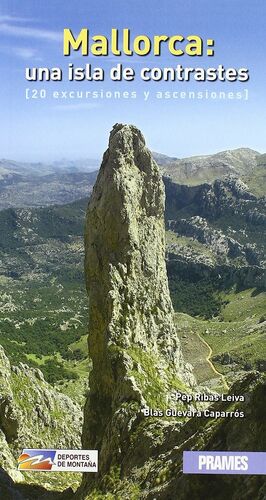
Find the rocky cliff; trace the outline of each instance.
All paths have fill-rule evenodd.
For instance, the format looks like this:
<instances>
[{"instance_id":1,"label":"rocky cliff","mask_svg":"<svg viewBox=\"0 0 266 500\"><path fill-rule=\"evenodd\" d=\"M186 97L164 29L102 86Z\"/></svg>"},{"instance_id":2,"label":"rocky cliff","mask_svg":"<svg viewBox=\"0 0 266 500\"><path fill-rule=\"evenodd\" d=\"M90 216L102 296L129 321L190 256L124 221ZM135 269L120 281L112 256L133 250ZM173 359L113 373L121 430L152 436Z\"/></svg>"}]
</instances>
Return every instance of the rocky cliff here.
<instances>
[{"instance_id":1,"label":"rocky cliff","mask_svg":"<svg viewBox=\"0 0 266 500\"><path fill-rule=\"evenodd\" d=\"M182 281L183 287L191 286L195 288L210 286L213 290L213 297L222 291L226 292L234 287L238 290L249 288L255 288L259 290L265 290L266 283L265 268L265 247L266 239L265 224L266 212L265 197L256 195L250 189L254 187L246 175L243 182L239 172L217 179L212 183L205 183L194 185L182 185L173 180L174 175L165 177L166 197L167 259L168 274L170 279L170 288L175 309L179 311L198 314L199 305L191 311L189 301L185 305L182 296L182 290L178 291ZM250 169L244 169L256 180L262 194L266 182L260 177L256 177L258 169L254 167L254 162L251 162ZM210 316L220 310L211 308ZM202 304L200 314L204 315Z\"/></svg>"},{"instance_id":2,"label":"rocky cliff","mask_svg":"<svg viewBox=\"0 0 266 500\"><path fill-rule=\"evenodd\" d=\"M106 479L106 495L102 498L140 500L199 500L208 499L215 500L238 499L248 500L253 499L264 500L266 493L266 484L263 476L212 475L197 475L183 474L183 451L188 450L238 451L265 451L266 441L266 424L264 416L264 408L266 401L266 385L264 376L253 372L240 379L231 389L230 394L245 396L245 401L237 404L233 402L218 402L209 407L209 412L230 412L236 410L245 413L245 418L192 418L180 425L169 418L168 426L159 419L148 422L136 433L132 435L131 445L125 454L120 474L116 476L116 480ZM85 498L87 500L96 500L95 492Z\"/></svg>"},{"instance_id":3,"label":"rocky cliff","mask_svg":"<svg viewBox=\"0 0 266 500\"><path fill-rule=\"evenodd\" d=\"M23 448L79 448L82 425L82 414L78 405L73 403L68 397L55 391L44 379L41 371L37 369L32 369L21 363L17 366L11 365L2 348L0 346L0 498L25 498L22 496L15 496L13 480L19 483L34 483L38 485L44 484L49 489L56 485L56 489L64 488L68 482L54 474L47 475L43 473L20 473L17 469L17 459ZM32 498L30 494L24 497ZM3 480L5 474L6 481ZM39 498L37 494L34 498Z\"/></svg>"},{"instance_id":4,"label":"rocky cliff","mask_svg":"<svg viewBox=\"0 0 266 500\"><path fill-rule=\"evenodd\" d=\"M90 380L90 395L86 406L83 439L84 446L100 449L101 475L110 468L110 463L121 463L127 440L127 435L134 422L142 419L141 406L165 405L170 392L180 384L193 384L194 380L189 367L184 365L173 319L173 310L169 293L165 261L164 204L164 189L159 170L146 146L141 132L133 126L116 125L110 134L109 147L104 155L102 165L88 206L85 236L85 270L89 302L89 351L93 364Z\"/></svg>"}]
</instances>

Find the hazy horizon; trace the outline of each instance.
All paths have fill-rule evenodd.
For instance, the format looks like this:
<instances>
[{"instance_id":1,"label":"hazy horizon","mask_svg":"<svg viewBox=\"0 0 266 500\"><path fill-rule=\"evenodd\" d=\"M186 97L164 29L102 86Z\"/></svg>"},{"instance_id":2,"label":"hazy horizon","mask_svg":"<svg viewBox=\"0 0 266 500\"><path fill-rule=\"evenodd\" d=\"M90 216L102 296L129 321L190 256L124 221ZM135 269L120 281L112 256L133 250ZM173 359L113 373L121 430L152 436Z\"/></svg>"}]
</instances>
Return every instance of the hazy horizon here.
<instances>
[{"instance_id":1,"label":"hazy horizon","mask_svg":"<svg viewBox=\"0 0 266 500\"><path fill-rule=\"evenodd\" d=\"M100 153L98 157L87 156L82 157L78 156L67 157L49 158L45 159L45 158L39 160L23 158L10 158L0 157L0 162L10 161L11 162L34 164L42 163L46 163L52 165L55 163L66 162L79 162L94 161L100 164L102 160L102 156L107 148L106 146L105 150ZM259 154L264 154L266 151L266 147L264 151L259 151L256 149L249 146L241 146L234 148L228 148L208 153L198 153L189 155L182 156L178 156L174 154L169 154L166 152L156 151L149 147L149 144L146 144L152 153L159 154L172 158L177 158L175 159L181 160L194 157L210 156L228 151L234 151L240 149L248 149L256 152ZM93 166L90 168L94 168Z\"/></svg>"}]
</instances>

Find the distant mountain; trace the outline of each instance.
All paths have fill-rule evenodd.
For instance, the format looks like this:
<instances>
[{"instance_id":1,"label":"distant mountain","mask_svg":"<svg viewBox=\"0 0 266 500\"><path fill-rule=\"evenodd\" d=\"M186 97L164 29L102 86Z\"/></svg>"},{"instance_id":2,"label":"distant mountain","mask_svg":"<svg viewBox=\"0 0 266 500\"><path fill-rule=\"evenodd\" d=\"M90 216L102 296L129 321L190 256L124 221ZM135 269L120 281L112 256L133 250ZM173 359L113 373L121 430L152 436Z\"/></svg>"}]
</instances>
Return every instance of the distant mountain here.
<instances>
[{"instance_id":1,"label":"distant mountain","mask_svg":"<svg viewBox=\"0 0 266 500\"><path fill-rule=\"evenodd\" d=\"M96 173L100 161L92 159L70 160L63 159L50 164L38 163L24 163L8 160L0 160L0 210L11 207L23 207L44 206L54 204L65 204L89 195L96 178ZM229 175L239 178L248 186L249 190L257 196L263 196L266 179L266 156L248 148L241 148L236 150L220 152L214 155L198 156L180 159L155 152L152 154L162 170L164 176L179 185L194 186L213 183L216 179L223 179Z\"/></svg>"},{"instance_id":2,"label":"distant mountain","mask_svg":"<svg viewBox=\"0 0 266 500\"><path fill-rule=\"evenodd\" d=\"M15 173L8 172L3 174L2 179L0 177L0 210L12 207L30 207L45 206L55 204L63 204L68 203L89 195L91 191L97 175L97 172L70 171L58 170L47 175L39 176L32 174L22 175Z\"/></svg>"},{"instance_id":3,"label":"distant mountain","mask_svg":"<svg viewBox=\"0 0 266 500\"><path fill-rule=\"evenodd\" d=\"M64 204L89 195L96 177L96 170L98 167L98 160L86 159L84 160L69 161L67 160L57 161L50 164L42 163L26 163L9 160L0 160L0 210L11 207L25 207L44 206L54 204Z\"/></svg>"},{"instance_id":4,"label":"distant mountain","mask_svg":"<svg viewBox=\"0 0 266 500\"><path fill-rule=\"evenodd\" d=\"M178 158L174 157L170 157L164 154L163 154L156 152L152 152L153 157L158 164L158 165L162 166L172 164L177 161L179 161Z\"/></svg>"},{"instance_id":5,"label":"distant mountain","mask_svg":"<svg viewBox=\"0 0 266 500\"><path fill-rule=\"evenodd\" d=\"M1 159L0 162L0 180L7 176L18 175L21 177L28 177L32 175L37 176L35 177L44 176L53 173L55 169L52 165L47 164L39 162L35 163L29 163L19 162L11 160Z\"/></svg>"},{"instance_id":6,"label":"distant mountain","mask_svg":"<svg viewBox=\"0 0 266 500\"><path fill-rule=\"evenodd\" d=\"M1 235L0 247L1 263L5 262L4 256L1 252L7 252L7 266L8 264L8 254L14 250L20 249L20 257L25 257L25 261L21 269L23 275L27 270L27 268L31 270L36 266L37 246L40 251L42 245L46 245L54 240L61 242L69 242L72 237L82 237L83 233L84 218L86 211L87 199L82 199L67 205L32 208L27 208L15 209L11 208L0 212L0 229ZM46 261L42 260L43 267L46 268ZM28 258L31 253L32 267ZM20 276L19 267L17 264L16 269ZM26 255L23 254L23 249L27 249ZM11 263L7 269L13 269Z\"/></svg>"},{"instance_id":7,"label":"distant mountain","mask_svg":"<svg viewBox=\"0 0 266 500\"><path fill-rule=\"evenodd\" d=\"M246 183L255 194L259 195L263 194L261 191L261 184L266 182L266 163L265 156L249 148L239 148L239 149L220 152L213 155L199 156L190 157L173 161L166 161L165 157L161 163L159 157L157 161L162 166L164 175L169 177L175 182L179 184L192 185L197 185L205 183L212 183L217 179L222 179L229 175L237 176Z\"/></svg>"},{"instance_id":8,"label":"distant mountain","mask_svg":"<svg viewBox=\"0 0 266 500\"><path fill-rule=\"evenodd\" d=\"M265 176L266 168L266 156L246 148L222 152L213 155L194 157L181 160L154 153L154 156L160 164L166 189L166 216L168 269L173 300L176 310L180 312L210 316L219 310L220 303L217 299L217 293L234 285L240 288L260 287L265 288L265 274L266 210L265 200L266 188ZM0 246L3 250L34 245L41 249L43 243L51 243L53 239L66 238L70 235L82 238L85 201L89 196L96 178L97 172L78 171L83 165L67 162L59 168L54 166L52 173L38 176L33 173L38 164L30 165L7 162L2 167L2 180L0 180L0 209L11 207L8 211L0 212L0 226L3 240ZM29 259L29 248L23 264L20 269L28 269ZM34 263L37 254L33 248L30 256ZM203 295L198 292L202 289L206 290L206 285L210 293ZM2 260L5 264L9 261L6 253ZM194 302L190 300L192 293L195 298ZM12 273L12 264L7 271ZM50 205L63 205L62 208ZM39 206L47 207L36 210ZM68 164L70 171L66 169Z\"/></svg>"},{"instance_id":9,"label":"distant mountain","mask_svg":"<svg viewBox=\"0 0 266 500\"><path fill-rule=\"evenodd\" d=\"M2 175L6 175L15 173L24 177L27 177L31 175L38 176L44 176L50 174L57 173L58 171L71 172L75 171L82 172L90 172L98 169L100 161L96 159L87 158L87 159L70 160L64 159L55 161L51 163L36 162L21 162L10 160L4 159L0 159L0 180Z\"/></svg>"},{"instance_id":10,"label":"distant mountain","mask_svg":"<svg viewBox=\"0 0 266 500\"><path fill-rule=\"evenodd\" d=\"M53 168L71 172L76 171L81 172L85 172L94 171L98 169L100 164L100 160L96 159L91 159L87 158L85 159L71 160L63 159L59 161L55 161L51 164Z\"/></svg>"}]
</instances>

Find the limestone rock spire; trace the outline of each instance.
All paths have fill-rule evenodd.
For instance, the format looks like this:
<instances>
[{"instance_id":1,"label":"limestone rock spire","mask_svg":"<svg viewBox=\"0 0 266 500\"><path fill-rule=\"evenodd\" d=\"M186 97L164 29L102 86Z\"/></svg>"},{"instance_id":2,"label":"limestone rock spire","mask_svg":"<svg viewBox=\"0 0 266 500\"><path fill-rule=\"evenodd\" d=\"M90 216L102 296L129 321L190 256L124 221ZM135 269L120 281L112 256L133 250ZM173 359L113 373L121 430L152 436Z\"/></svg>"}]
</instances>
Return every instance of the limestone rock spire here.
<instances>
[{"instance_id":1,"label":"limestone rock spire","mask_svg":"<svg viewBox=\"0 0 266 500\"><path fill-rule=\"evenodd\" d=\"M116 439L112 449L122 449L118 431L116 438L106 435L108 426L116 426L113 419L122 418L128 405L147 405L156 404L151 395L163 401L170 389L170 376L185 379L184 366L173 318L173 310L168 287L165 259L164 204L165 200L164 187L158 167L146 146L143 135L135 126L116 124L111 132L109 142L88 207L85 234L85 266L86 282L89 298L89 351L93 364L90 380L90 393L85 410L84 439L86 446L105 449L103 460L107 461L110 440ZM152 368L158 375L158 380L148 374Z\"/></svg>"}]
</instances>

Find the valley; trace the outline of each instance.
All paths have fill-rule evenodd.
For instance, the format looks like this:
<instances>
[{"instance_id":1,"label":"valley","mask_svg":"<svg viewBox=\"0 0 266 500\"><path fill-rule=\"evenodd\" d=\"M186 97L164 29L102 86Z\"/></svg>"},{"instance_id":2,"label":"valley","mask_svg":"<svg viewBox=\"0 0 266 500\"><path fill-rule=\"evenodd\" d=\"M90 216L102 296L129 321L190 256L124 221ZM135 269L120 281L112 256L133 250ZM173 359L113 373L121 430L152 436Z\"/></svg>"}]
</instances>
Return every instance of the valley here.
<instances>
[{"instance_id":1,"label":"valley","mask_svg":"<svg viewBox=\"0 0 266 500\"><path fill-rule=\"evenodd\" d=\"M52 498L58 498L59 492L68 488L65 498L73 498L72 493L80 486L80 475L63 476L28 473L23 477L16 469L15 460L26 439L28 444L64 448L70 441L79 447L83 420L82 411L89 394L88 376L93 367L88 354L88 316L89 308L84 279L84 224L88 201L97 173L93 168L93 162L85 161L75 165L71 162L59 165L18 164L14 162L1 162L0 173L0 342L0 360L3 386L0 419L0 440L5 456L0 473L0 493L14 490L28 498L41 498L49 490ZM254 427L254 416L249 408L262 389L266 355L265 230L265 156L244 148L214 155L181 160L154 153L163 175L166 194L165 226L166 232L166 261L170 293L175 312L174 321L184 362L183 374L191 364L193 369L188 376L197 383L197 390L219 395L217 407L232 412L244 393L252 394L250 399L236 407L245 410ZM178 422L174 410L167 422L148 417L131 431L125 453L129 475L123 478L118 465L109 470L102 487L119 499L120 494L139 499L139 484L147 480L153 497L162 488L170 488L170 495L175 494L176 478L180 478L181 452L176 443L187 443L200 449L213 439L219 444L225 434L234 442L235 434L241 442L245 433L238 430L239 423L200 419ZM151 413L160 407L164 412L166 391L169 386L186 393L188 387L180 377L168 370L161 376L163 357L133 345L127 348L126 356L133 361L130 374L144 393ZM87 498L98 498L102 490L94 490ZM125 403L123 411L136 411L135 406ZM157 458L147 462L150 450ZM174 455L174 465L164 459ZM17 483L10 484L10 477Z\"/></svg>"},{"instance_id":2,"label":"valley","mask_svg":"<svg viewBox=\"0 0 266 500\"><path fill-rule=\"evenodd\" d=\"M264 271L265 225L265 200L251 191L258 176L255 192L259 193L263 187L261 183L264 155L257 156L250 150L244 149L204 157L181 160L154 153L163 173L166 191L166 256L170 289L181 343L187 360L195 366L199 382L221 389L225 384L206 362L208 351L204 342L212 348L211 363L231 383L239 372L252 369L265 370L265 275ZM56 171L54 166L44 169L42 175L37 176L38 166L20 166L10 163L5 168L13 171L12 176L3 172L0 202L4 206L12 203L13 207L0 211L0 284L1 290L0 313L0 342L13 363L24 362L41 369L47 381L55 385L62 391L82 402L87 386L89 362L87 352L87 301L83 276L83 243L84 221L89 191L92 187L96 174L82 171L92 167L90 162L77 166L78 172L72 173L72 164ZM36 183L36 199L27 192L32 189L32 183ZM87 196L69 203L62 203L85 194ZM57 205L49 205L51 198ZM66 183L71 186L71 190L66 190ZM37 208L34 204L47 206ZM250 183L245 184L242 178Z\"/></svg>"}]
</instances>

